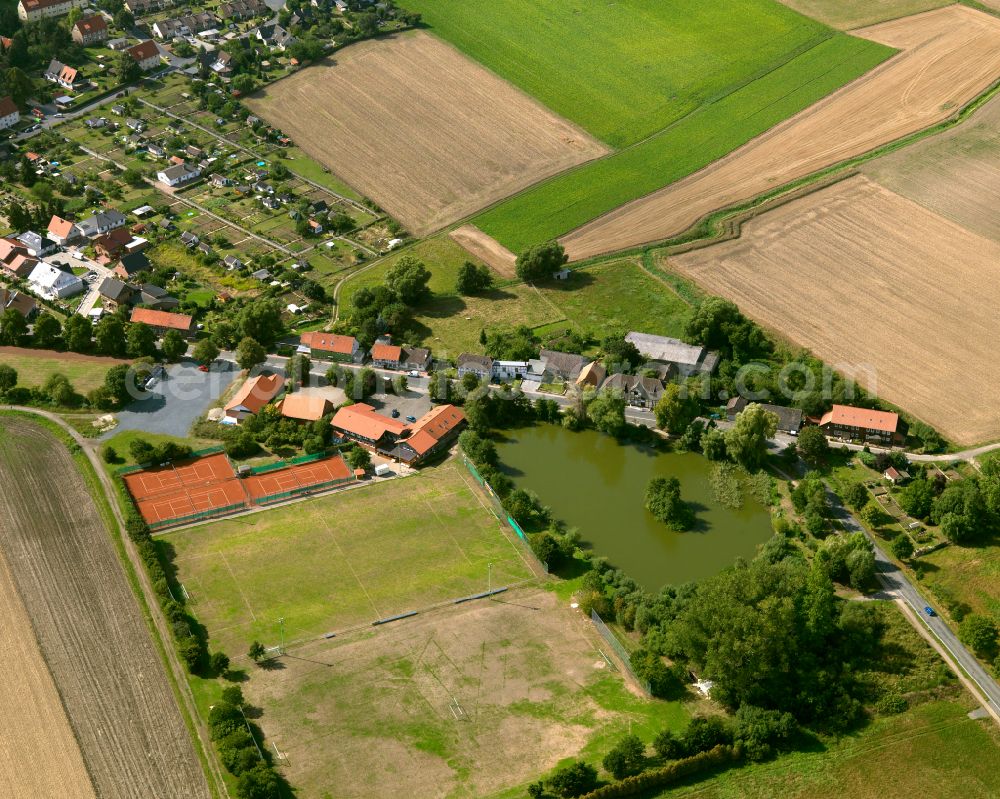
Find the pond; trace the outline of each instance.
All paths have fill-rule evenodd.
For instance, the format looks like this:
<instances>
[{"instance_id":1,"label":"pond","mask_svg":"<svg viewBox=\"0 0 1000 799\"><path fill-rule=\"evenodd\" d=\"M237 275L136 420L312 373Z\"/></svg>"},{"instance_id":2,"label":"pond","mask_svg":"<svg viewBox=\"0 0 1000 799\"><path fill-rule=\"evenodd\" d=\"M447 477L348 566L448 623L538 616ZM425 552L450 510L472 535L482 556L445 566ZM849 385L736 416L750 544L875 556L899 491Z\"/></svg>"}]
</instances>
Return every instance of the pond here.
<instances>
[{"instance_id":1,"label":"pond","mask_svg":"<svg viewBox=\"0 0 1000 799\"><path fill-rule=\"evenodd\" d=\"M618 441L607 435L590 430L573 432L556 425L546 424L506 432L497 445L502 467L518 487L535 493L557 518L579 531L584 543L652 592L666 585L696 580L715 574L741 557L752 558L758 546L771 536L770 511L748 495L741 510L726 508L715 500L709 478L713 465L699 454L663 452ZM643 508L646 483L655 476L678 477L683 499L696 505L697 529L680 533L671 531Z\"/></svg>"}]
</instances>

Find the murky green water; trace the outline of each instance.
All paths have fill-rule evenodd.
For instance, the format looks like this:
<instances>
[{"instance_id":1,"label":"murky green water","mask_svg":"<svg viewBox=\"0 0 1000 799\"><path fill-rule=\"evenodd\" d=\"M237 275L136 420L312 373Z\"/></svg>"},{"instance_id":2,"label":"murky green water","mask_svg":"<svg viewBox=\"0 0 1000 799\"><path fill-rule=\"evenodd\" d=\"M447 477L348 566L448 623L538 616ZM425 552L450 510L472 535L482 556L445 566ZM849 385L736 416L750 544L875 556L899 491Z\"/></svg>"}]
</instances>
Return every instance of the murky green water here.
<instances>
[{"instance_id":1,"label":"murky green water","mask_svg":"<svg viewBox=\"0 0 1000 799\"><path fill-rule=\"evenodd\" d=\"M667 584L677 584L715 574L741 556L749 559L772 532L768 510L748 496L741 510L726 509L715 501L709 479L711 464L699 454L665 453L617 442L612 437L592 431L572 432L555 425L546 424L507 432L497 447L503 467L518 487L535 492L557 517L579 530L586 544L653 592ZM653 476L674 476L680 480L682 497L696 505L698 529L682 533L671 532L644 509L644 491Z\"/></svg>"}]
</instances>

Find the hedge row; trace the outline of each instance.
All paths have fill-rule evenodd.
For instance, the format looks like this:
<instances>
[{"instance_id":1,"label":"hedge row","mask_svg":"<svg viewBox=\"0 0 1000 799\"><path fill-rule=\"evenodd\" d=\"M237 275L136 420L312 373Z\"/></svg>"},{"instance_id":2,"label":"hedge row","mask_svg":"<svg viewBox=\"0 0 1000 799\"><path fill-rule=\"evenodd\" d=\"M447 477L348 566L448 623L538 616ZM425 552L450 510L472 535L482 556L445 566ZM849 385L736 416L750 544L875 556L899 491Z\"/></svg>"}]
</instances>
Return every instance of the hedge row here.
<instances>
[{"instance_id":1,"label":"hedge row","mask_svg":"<svg viewBox=\"0 0 1000 799\"><path fill-rule=\"evenodd\" d=\"M580 799L615 799L619 797L635 796L650 790L668 785L682 778L704 771L736 762L742 758L742 753L739 747L720 745L708 751L686 758L674 761L664 766L641 773L601 787L583 795Z\"/></svg>"}]
</instances>

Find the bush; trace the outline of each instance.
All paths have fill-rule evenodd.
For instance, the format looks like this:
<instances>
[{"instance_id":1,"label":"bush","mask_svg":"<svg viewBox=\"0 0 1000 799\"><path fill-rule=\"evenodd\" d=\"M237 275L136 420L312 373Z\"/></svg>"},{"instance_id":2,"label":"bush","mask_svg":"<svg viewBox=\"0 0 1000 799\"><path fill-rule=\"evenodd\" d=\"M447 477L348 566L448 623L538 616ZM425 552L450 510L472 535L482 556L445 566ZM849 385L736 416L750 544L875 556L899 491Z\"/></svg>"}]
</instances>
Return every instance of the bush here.
<instances>
[{"instance_id":1,"label":"bush","mask_svg":"<svg viewBox=\"0 0 1000 799\"><path fill-rule=\"evenodd\" d=\"M641 770L645 760L645 747L641 740L635 735L631 734L624 737L607 753L602 762L605 769L616 779L622 779Z\"/></svg>"},{"instance_id":2,"label":"bush","mask_svg":"<svg viewBox=\"0 0 1000 799\"><path fill-rule=\"evenodd\" d=\"M102 450L102 458L105 463L113 464L117 462L118 456L114 448L107 444Z\"/></svg>"},{"instance_id":3,"label":"bush","mask_svg":"<svg viewBox=\"0 0 1000 799\"><path fill-rule=\"evenodd\" d=\"M901 713L906 711L908 707L908 702L904 697L896 693L887 693L878 699L874 706L876 712L882 715L892 715Z\"/></svg>"},{"instance_id":4,"label":"bush","mask_svg":"<svg viewBox=\"0 0 1000 799\"><path fill-rule=\"evenodd\" d=\"M711 750L680 760L675 761L659 768L647 771L586 793L582 799L615 799L628 796L647 795L654 789L668 785L688 776L732 763L740 759L743 755L739 749L728 746L718 746Z\"/></svg>"},{"instance_id":5,"label":"bush","mask_svg":"<svg viewBox=\"0 0 1000 799\"><path fill-rule=\"evenodd\" d=\"M590 791L595 787L597 780L597 772L595 768L582 761L576 761L558 770L549 781L549 785L559 797L577 797Z\"/></svg>"},{"instance_id":6,"label":"bush","mask_svg":"<svg viewBox=\"0 0 1000 799\"><path fill-rule=\"evenodd\" d=\"M229 671L230 661L229 657L223 652L218 651L211 654L209 661L209 665L211 672L217 675L223 675Z\"/></svg>"}]
</instances>

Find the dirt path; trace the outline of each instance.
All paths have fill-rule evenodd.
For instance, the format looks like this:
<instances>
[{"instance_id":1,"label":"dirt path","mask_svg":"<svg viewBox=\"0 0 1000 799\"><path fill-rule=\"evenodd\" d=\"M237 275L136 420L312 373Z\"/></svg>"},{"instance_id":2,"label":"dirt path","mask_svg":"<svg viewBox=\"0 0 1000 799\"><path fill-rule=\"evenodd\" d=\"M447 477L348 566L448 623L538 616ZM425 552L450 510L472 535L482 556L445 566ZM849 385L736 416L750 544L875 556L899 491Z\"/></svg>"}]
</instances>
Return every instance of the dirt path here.
<instances>
[{"instance_id":1,"label":"dirt path","mask_svg":"<svg viewBox=\"0 0 1000 799\"><path fill-rule=\"evenodd\" d=\"M1000 78L1000 19L959 4L852 32L857 35L903 50L874 70L711 165L659 191L621 207L567 234L561 240L572 260L578 260L668 238L679 234L715 210L735 205L930 126L949 117Z\"/></svg>"},{"instance_id":2,"label":"dirt path","mask_svg":"<svg viewBox=\"0 0 1000 799\"><path fill-rule=\"evenodd\" d=\"M451 238L470 253L483 261L503 277L510 279L516 277L515 268L516 256L504 246L472 224L467 224L459 227L449 233Z\"/></svg>"},{"instance_id":3,"label":"dirt path","mask_svg":"<svg viewBox=\"0 0 1000 799\"><path fill-rule=\"evenodd\" d=\"M6 418L0 443L0 546L7 555L15 583L34 626L39 646L54 679L99 797L208 798L211 793L144 621L100 515L67 448L44 429L26 420Z\"/></svg>"}]
</instances>

